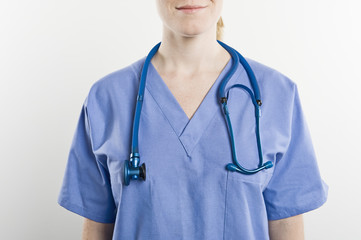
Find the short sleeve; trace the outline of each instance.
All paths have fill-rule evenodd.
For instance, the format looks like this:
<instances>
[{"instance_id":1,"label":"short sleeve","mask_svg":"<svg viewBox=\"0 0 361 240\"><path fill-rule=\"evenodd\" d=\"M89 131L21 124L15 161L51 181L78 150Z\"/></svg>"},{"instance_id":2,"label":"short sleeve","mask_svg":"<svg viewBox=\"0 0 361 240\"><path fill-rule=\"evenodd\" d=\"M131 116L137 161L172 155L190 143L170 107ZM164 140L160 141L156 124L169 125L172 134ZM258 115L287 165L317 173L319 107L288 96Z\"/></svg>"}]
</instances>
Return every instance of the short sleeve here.
<instances>
[{"instance_id":1,"label":"short sleeve","mask_svg":"<svg viewBox=\"0 0 361 240\"><path fill-rule=\"evenodd\" d=\"M116 209L111 189L109 172L105 163L100 161L99 160L92 150L91 130L86 105L84 105L82 109L76 130L71 147L69 155L62 187L59 195L58 202L61 206L77 214L97 222L108 223L112 223L115 221Z\"/></svg>"},{"instance_id":2,"label":"short sleeve","mask_svg":"<svg viewBox=\"0 0 361 240\"><path fill-rule=\"evenodd\" d=\"M274 172L271 179L263 193L267 210L268 220L276 220L301 214L315 209L319 207L326 201L327 197L328 187L321 178L314 151L310 135L303 113L296 85L294 85L294 98L289 119L290 125L286 126L289 138L288 146L285 152L276 160Z\"/></svg>"}]
</instances>

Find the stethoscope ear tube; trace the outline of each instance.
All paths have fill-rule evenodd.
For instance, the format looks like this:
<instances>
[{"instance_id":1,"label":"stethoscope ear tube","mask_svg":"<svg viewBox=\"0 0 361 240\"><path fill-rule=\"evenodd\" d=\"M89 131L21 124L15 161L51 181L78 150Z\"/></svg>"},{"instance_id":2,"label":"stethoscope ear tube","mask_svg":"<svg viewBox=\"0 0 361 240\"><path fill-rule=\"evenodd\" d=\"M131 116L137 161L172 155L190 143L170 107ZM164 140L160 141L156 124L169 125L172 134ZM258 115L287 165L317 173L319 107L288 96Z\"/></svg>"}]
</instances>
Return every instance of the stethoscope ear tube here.
<instances>
[{"instance_id":1,"label":"stethoscope ear tube","mask_svg":"<svg viewBox=\"0 0 361 240\"><path fill-rule=\"evenodd\" d=\"M258 104L254 104L255 106L256 129L257 149L258 149L259 164L258 168L254 169L247 169L241 166L237 159L236 149L235 144L232 125L229 114L230 114L229 109L228 111L227 101L226 101L222 103L224 113L227 124L229 134L231 143L231 147L233 163L230 163L226 165L226 169L230 171L235 171L244 174L249 175L257 173L262 170L267 169L273 167L273 163L270 161L263 163L263 156L260 137L259 128L260 108ZM251 96L252 98L252 96L251 92L249 92Z\"/></svg>"},{"instance_id":2,"label":"stethoscope ear tube","mask_svg":"<svg viewBox=\"0 0 361 240\"><path fill-rule=\"evenodd\" d=\"M240 173L249 175L254 174L262 170L267 169L273 167L273 163L270 161L263 163L263 156L261 144L259 120L261 116L261 110L260 108L262 104L260 92L258 84L254 73L248 63L242 55L234 49L219 41L218 41L220 45L224 47L231 55L233 62L232 69L222 82L219 91L219 96L225 117L230 138L233 163L226 164L226 169L230 171L235 171ZM227 104L229 96L229 91L233 88L240 88L248 93L251 98L253 104L255 108L256 128L256 134L259 163L258 167L255 169L247 169L241 166L237 159L235 143L231 121ZM253 90L253 93L247 86L240 84L235 84L228 89L226 94L225 88L226 84L235 72L234 70L239 61L246 71L246 72Z\"/></svg>"}]
</instances>

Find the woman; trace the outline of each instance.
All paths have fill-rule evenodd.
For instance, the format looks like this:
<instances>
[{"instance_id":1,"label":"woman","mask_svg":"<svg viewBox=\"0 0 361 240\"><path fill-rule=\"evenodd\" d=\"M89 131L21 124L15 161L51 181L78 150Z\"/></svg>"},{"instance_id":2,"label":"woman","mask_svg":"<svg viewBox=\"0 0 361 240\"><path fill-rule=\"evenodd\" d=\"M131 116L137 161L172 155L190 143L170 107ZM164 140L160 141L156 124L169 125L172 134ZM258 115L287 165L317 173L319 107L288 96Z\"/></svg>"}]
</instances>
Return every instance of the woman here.
<instances>
[{"instance_id":1,"label":"woman","mask_svg":"<svg viewBox=\"0 0 361 240\"><path fill-rule=\"evenodd\" d=\"M125 185L127 163L131 142L135 104L142 68L146 65L142 59L126 68L113 72L94 84L84 104L70 153L63 185L58 204L85 217L83 239L269 239L303 239L303 226L302 213L315 209L326 201L327 187L321 180L307 127L302 113L296 85L280 73L254 61L247 60L256 76L262 96L262 116L259 124L263 158L271 165L255 174L243 174L236 171L229 171L224 167L233 162L228 129L224 116L225 108L220 107L217 92L224 78L236 65L236 70L228 82L227 93L231 85L240 84L251 87L245 68L231 56L229 52L216 41L217 22L220 18L223 0L157 0L158 11L163 22L163 36L161 44L148 66L145 94L137 99L143 103L140 117L139 132L139 152L142 161L147 163L145 181L133 180ZM231 117L238 161L246 168L251 169L259 164L253 101L245 92L239 89L232 89L229 93L227 102Z\"/></svg>"}]
</instances>

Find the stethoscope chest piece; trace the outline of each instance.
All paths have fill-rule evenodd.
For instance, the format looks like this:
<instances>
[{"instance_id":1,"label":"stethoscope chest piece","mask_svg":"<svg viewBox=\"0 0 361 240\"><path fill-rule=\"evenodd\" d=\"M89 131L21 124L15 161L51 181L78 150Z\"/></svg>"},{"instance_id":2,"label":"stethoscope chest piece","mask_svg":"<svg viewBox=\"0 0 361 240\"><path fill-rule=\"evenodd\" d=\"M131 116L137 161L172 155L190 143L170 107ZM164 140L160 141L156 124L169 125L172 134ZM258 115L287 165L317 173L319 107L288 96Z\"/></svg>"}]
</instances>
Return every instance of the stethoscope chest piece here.
<instances>
[{"instance_id":1,"label":"stethoscope chest piece","mask_svg":"<svg viewBox=\"0 0 361 240\"><path fill-rule=\"evenodd\" d=\"M127 187L129 184L131 179L134 180L141 180L145 181L146 179L146 168L145 163L139 166L134 166L133 161L126 160L124 163L124 183Z\"/></svg>"}]
</instances>

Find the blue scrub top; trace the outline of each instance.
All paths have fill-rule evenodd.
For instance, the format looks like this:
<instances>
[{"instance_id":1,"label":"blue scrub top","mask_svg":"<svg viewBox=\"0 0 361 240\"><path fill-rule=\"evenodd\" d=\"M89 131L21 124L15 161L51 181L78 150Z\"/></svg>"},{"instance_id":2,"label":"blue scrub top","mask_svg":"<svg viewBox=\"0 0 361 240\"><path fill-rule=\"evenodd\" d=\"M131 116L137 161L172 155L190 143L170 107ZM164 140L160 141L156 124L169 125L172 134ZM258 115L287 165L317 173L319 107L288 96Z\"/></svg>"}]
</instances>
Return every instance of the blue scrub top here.
<instances>
[{"instance_id":1,"label":"blue scrub top","mask_svg":"<svg viewBox=\"0 0 361 240\"><path fill-rule=\"evenodd\" d=\"M320 207L327 199L327 186L321 179L309 133L302 110L296 85L284 75L255 61L247 59L258 80L263 101L260 125L264 161L272 161L276 166L253 175L245 175L225 170L225 166L232 161L230 141L225 120L217 96L217 90L223 78L233 65L230 60L191 119L188 118L152 64L149 68L140 122L139 145L141 163L145 162L147 167L147 181L131 181L128 187L123 182L124 161L129 159L133 118L141 70L145 57L129 66L105 76L93 85L83 106L71 148L65 175L58 202L63 207L82 216L98 222L115 224L113 239L248 239L268 239L268 221L291 217ZM234 132L238 159L245 168L256 168L259 161L256 142L254 108L248 93L235 88L230 91L228 104ZM239 83L251 87L244 68L239 64L237 71L230 80L227 86Z\"/></svg>"}]
</instances>

